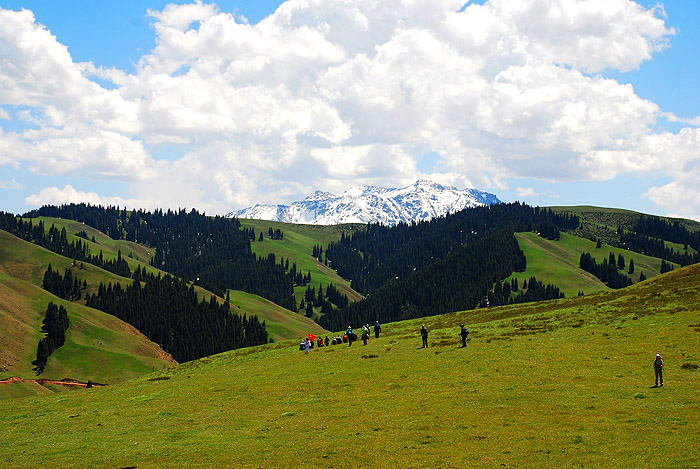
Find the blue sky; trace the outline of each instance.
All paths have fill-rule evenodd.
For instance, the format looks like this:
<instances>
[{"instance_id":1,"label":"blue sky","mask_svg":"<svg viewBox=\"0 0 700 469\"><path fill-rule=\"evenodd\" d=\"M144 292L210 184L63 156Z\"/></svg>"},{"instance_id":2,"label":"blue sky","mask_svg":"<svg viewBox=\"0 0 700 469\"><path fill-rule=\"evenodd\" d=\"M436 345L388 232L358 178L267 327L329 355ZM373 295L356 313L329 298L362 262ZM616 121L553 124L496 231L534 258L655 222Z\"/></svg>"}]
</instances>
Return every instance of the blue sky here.
<instances>
[{"instance_id":1,"label":"blue sky","mask_svg":"<svg viewBox=\"0 0 700 469\"><path fill-rule=\"evenodd\" d=\"M556 71L557 89L528 90L529 77L545 70L525 67L509 78L521 91L515 98L485 71L473 76L493 99L514 99L501 107L467 103L462 110L450 106L461 97L441 94L471 79L448 61L449 54L461 48L460 38L441 41L447 30L412 16L415 9L388 13L370 2L357 2L357 10L369 25L361 35L348 26L347 12L315 6L295 10L264 34L237 28L237 38L252 33L237 56L205 59L196 55L207 52L203 25L219 25L224 13L233 13L235 20L225 23L235 29L247 19L252 26L275 12L280 1L217 1L216 11L206 10L207 2L185 12L186 1L126 1L117 2L0 0L2 10L32 10L35 25L17 24L17 28L47 28L59 44L66 45L72 64L56 58L57 67L77 67L88 62L135 78L129 84L107 72L81 73L102 88L87 104L73 94L58 97L33 69L17 80L17 90L1 89L0 117L0 210L23 212L38 204L82 199L147 206L194 206L217 214L258 202L289 202L319 190L340 191L361 183L400 186L419 176L458 186L472 185L496 194L503 200L519 200L542 205L599 205L699 218L700 202L693 202L700 190L692 175L700 173L697 128L700 123L700 21L693 1L662 1L665 14L656 12L667 31L659 33L658 24L637 32L638 12L625 10L616 21L629 20L631 30L618 38L637 34L651 43L667 42L644 59L635 42L587 46L586 53L600 54L601 68L575 51L586 40L572 36L570 49L515 22L510 40L529 42L526 58L515 53L503 56L470 44L483 54L482 70L505 64L542 63ZM390 49L406 37L377 19L392 15L437 39L434 45L422 36L411 44L429 43L437 50L419 61L414 75L377 51ZM574 118L552 118L556 105L540 108L537 99L519 99L536 92L545 100L556 94L564 107L570 103L617 123L612 131L588 121L562 131ZM203 104L187 111L186 105L199 97L192 87L221 82L223 75L203 75L223 60L237 74L205 104L229 123L218 128L219 119L197 115ZM397 81L397 88L435 94L421 104L397 101L394 88L376 85ZM433 89L422 89L438 54L445 54L445 82ZM494 2L480 1L496 23L527 13L506 11ZM191 24L180 31L171 18L158 13L175 2ZM635 89L631 97L620 87L607 97L596 96L605 77ZM371 85L353 99L324 86L340 86L347 90L365 81ZM477 112L495 121L460 123L457 115ZM170 94L159 96L159 85L177 79L178 72L186 75ZM100 101L116 111L103 118L98 110L75 111ZM19 46L0 50L18 64L27 51ZM188 33L198 33L196 49L177 50ZM240 100L240 108L220 106L220 95ZM179 121L190 113L205 123L200 127ZM299 33L300 25L321 33L316 40ZM458 58L471 74L470 52ZM130 121L129 108L148 116ZM638 1L646 10L656 7L657 1ZM66 149L54 152L57 133ZM157 176L161 175L181 185L174 189ZM464 13L475 16L478 6L468 5ZM189 66L209 63L194 75ZM257 75L250 72L262 62L266 68ZM630 51L613 58L611 48ZM347 78L359 68L371 72ZM143 71L136 64L151 56ZM181 59L180 72L168 68ZM434 108L430 103L443 99L447 103ZM325 20L327 28L319 28L318 17ZM163 43L162 51L153 52L157 42ZM164 110L174 100L179 107ZM289 44L289 57L280 44ZM659 148L668 148L668 161ZM55 111L60 117L47 124ZM268 36L283 38L274 44Z\"/></svg>"}]
</instances>

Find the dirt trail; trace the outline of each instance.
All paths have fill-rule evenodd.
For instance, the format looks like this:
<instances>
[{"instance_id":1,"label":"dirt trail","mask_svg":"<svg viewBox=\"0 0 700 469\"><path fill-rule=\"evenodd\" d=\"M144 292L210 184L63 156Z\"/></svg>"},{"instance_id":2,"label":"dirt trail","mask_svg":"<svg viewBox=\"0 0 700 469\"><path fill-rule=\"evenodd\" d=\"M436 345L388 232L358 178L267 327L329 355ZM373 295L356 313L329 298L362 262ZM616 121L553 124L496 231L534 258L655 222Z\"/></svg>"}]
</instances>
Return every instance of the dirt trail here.
<instances>
[{"instance_id":1,"label":"dirt trail","mask_svg":"<svg viewBox=\"0 0 700 469\"><path fill-rule=\"evenodd\" d=\"M17 377L11 377L11 378L0 380L0 385L4 384L19 383L33 383L39 385L50 384L68 386L87 387L87 383L80 382L76 380L68 379L59 380L41 379L36 380L32 379L25 379ZM92 387L101 387L106 385L97 383L92 383Z\"/></svg>"}]
</instances>

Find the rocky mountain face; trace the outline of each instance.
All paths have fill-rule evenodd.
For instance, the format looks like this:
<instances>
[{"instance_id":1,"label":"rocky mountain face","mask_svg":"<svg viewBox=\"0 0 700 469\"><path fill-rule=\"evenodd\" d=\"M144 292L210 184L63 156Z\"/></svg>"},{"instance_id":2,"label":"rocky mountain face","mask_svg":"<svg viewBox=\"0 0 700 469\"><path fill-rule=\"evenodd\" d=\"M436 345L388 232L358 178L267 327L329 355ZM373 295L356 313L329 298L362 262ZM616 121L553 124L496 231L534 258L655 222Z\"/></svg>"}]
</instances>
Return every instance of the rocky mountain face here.
<instances>
[{"instance_id":1,"label":"rocky mountain face","mask_svg":"<svg viewBox=\"0 0 700 469\"><path fill-rule=\"evenodd\" d=\"M371 186L356 186L341 194L335 194L318 191L303 200L287 205L258 205L230 213L226 216L248 219L258 219L300 224L332 225L346 223L380 223L386 225L432 219L470 207L502 203L495 195L474 189L460 189L444 186L425 180L420 180L411 185L403 188L386 188Z\"/></svg>"}]
</instances>

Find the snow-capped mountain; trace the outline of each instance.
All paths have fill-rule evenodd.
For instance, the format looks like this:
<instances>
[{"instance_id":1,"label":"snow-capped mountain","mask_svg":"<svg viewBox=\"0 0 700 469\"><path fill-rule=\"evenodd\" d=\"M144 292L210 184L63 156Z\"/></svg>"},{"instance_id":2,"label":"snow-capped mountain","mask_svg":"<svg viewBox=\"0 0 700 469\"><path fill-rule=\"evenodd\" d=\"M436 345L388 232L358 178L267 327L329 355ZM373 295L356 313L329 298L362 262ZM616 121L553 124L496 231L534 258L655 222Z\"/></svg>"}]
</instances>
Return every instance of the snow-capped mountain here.
<instances>
[{"instance_id":1,"label":"snow-capped mountain","mask_svg":"<svg viewBox=\"0 0 700 469\"><path fill-rule=\"evenodd\" d=\"M339 195L318 191L302 201L295 202L290 205L257 205L227 214L228 217L267 220L301 224L332 225L346 223L378 223L389 225L405 222L427 220L475 206L497 204L501 202L495 195L474 189L459 190L453 187L448 187L424 180L420 180L412 185L402 188L386 188L371 186L356 186Z\"/></svg>"}]
</instances>

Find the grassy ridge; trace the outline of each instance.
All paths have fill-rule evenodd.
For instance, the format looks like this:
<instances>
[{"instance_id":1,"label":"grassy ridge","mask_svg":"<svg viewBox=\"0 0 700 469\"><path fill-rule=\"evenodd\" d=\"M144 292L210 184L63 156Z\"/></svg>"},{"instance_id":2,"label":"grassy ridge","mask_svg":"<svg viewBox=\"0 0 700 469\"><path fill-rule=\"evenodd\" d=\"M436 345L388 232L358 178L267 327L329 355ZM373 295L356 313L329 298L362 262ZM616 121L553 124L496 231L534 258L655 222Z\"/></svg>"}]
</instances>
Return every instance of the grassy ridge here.
<instances>
[{"instance_id":1,"label":"grassy ridge","mask_svg":"<svg viewBox=\"0 0 700 469\"><path fill-rule=\"evenodd\" d=\"M541 238L535 233L517 233L516 238L527 259L527 268L525 272L512 274L508 279L517 278L519 282L534 275L539 281L556 284L567 297L576 296L580 290L587 294L608 290L610 289L595 277L579 268L580 253L589 252L600 263L612 252L616 257L621 254L625 258L626 266L623 272L631 278L635 283L639 281L639 275L642 270L648 279L660 274L661 260L656 258L603 244L600 248L596 248L596 243L587 239L563 233L558 241L552 241ZM634 260L635 270L634 274L627 274L630 260Z\"/></svg>"},{"instance_id":2,"label":"grassy ridge","mask_svg":"<svg viewBox=\"0 0 700 469\"><path fill-rule=\"evenodd\" d=\"M60 229L65 227L69 242L80 240L88 245L91 253L96 254L102 250L104 259L116 259L120 250L132 271L139 267L155 274L167 275L165 271L150 266L149 262L154 250L140 244L123 240L114 240L105 234L80 222L65 219L45 217L31 220L35 223L42 220L47 231L53 225ZM231 297L239 300L234 304L238 307L236 312L248 315L256 315L270 325L270 336L276 340L287 339L315 331L324 331L311 320L296 314L255 295L231 290ZM100 282L106 283L112 281L131 282L116 276L102 276L90 285L89 293L95 293ZM32 282L40 286L47 263L45 258L43 264L35 264L37 267L33 273ZM209 298L214 294L196 285L195 289L200 298ZM87 233L89 240L75 236L81 230ZM85 264L85 269L104 271ZM61 271L71 263L60 266ZM95 242L90 241L95 237ZM217 300L223 301L222 297Z\"/></svg>"},{"instance_id":3,"label":"grassy ridge","mask_svg":"<svg viewBox=\"0 0 700 469\"><path fill-rule=\"evenodd\" d=\"M318 334L328 334L328 332L315 322L301 314L287 310L268 300L249 293L233 290L229 290L231 304L234 312L238 313L243 312L248 313L253 312L266 321L267 330L270 337L276 341L304 337L309 333Z\"/></svg>"},{"instance_id":4,"label":"grassy ridge","mask_svg":"<svg viewBox=\"0 0 700 469\"><path fill-rule=\"evenodd\" d=\"M89 380L116 382L132 378L174 364L173 360L157 346L129 325L106 313L61 299L40 288L44 272L49 263L61 271L71 265L72 261L0 230L0 328L4 345L0 350L0 377L18 376L24 378L35 378L31 363L35 359L38 341L43 335L40 329L48 303L52 302L66 307L71 324L67 332L65 345L50 356L42 378L53 379L71 378L83 381ZM88 291L95 292L100 282L130 281L86 263L83 269L73 268L79 279L88 281ZM6 387L0 386L0 398L4 395ZM26 386L28 391L33 386Z\"/></svg>"},{"instance_id":5,"label":"grassy ridge","mask_svg":"<svg viewBox=\"0 0 700 469\"><path fill-rule=\"evenodd\" d=\"M265 240L251 243L254 254L263 255L274 253L277 258L282 257L296 263L298 268L304 273L310 270L312 277L311 285L316 289L322 284L326 288L331 282L352 301L361 300L361 295L350 288L350 283L335 272L312 257L313 246L317 244L325 248L331 242L338 241L343 232L348 233L361 229L362 225L339 225L327 226L301 225L259 220L240 219L241 225L248 228L254 228L257 236L262 231ZM284 240L272 240L268 238L268 231L270 227L284 231ZM301 300L306 287L295 287L295 293L297 301Z\"/></svg>"},{"instance_id":6,"label":"grassy ridge","mask_svg":"<svg viewBox=\"0 0 700 469\"><path fill-rule=\"evenodd\" d=\"M13 405L0 407L0 432L8 464L74 467L87 465L112 466L192 465L252 467L289 467L301 464L328 467L459 466L550 466L679 467L696 465L700 457L700 421L695 417L700 403L700 375L691 366L700 363L700 298L697 294L700 266L691 266L624 289L578 298L457 313L386 325L386 334L364 346L317 348L307 357L289 342L235 351L192 362L116 386L43 398L13 400ZM664 355L666 387L653 390L652 361L656 352ZM465 321L473 332L468 349L458 349L457 324ZM431 332L429 349L420 349L418 329L423 322Z\"/></svg>"}]
</instances>

